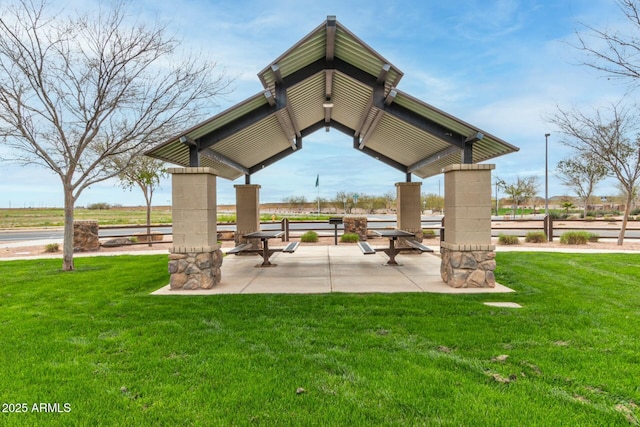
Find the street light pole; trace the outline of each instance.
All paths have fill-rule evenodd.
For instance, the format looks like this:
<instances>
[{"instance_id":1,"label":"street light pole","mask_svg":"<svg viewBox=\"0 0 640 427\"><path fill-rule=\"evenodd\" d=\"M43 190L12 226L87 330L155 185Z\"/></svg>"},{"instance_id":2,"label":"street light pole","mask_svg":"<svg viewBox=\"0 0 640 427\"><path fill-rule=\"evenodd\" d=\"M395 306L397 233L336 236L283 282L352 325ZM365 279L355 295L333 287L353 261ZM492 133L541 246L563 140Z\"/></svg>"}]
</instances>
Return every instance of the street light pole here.
<instances>
[{"instance_id":1,"label":"street light pole","mask_svg":"<svg viewBox=\"0 0 640 427\"><path fill-rule=\"evenodd\" d=\"M547 216L549 215L548 202L548 138L550 135L550 133L545 133L545 215Z\"/></svg>"}]
</instances>

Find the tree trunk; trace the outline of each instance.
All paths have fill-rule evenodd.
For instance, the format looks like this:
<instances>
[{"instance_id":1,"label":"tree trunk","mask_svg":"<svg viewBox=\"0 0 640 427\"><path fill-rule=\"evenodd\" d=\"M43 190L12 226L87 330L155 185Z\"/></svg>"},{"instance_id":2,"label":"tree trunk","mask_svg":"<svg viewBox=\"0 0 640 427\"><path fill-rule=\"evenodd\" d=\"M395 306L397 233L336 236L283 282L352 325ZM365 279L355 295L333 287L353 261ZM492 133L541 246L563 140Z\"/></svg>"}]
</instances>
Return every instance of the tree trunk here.
<instances>
[{"instance_id":1,"label":"tree trunk","mask_svg":"<svg viewBox=\"0 0 640 427\"><path fill-rule=\"evenodd\" d=\"M631 208L631 204L633 196L633 191L627 190L627 197L626 201L624 214L621 228L617 243L617 245L623 245L625 233Z\"/></svg>"},{"instance_id":2,"label":"tree trunk","mask_svg":"<svg viewBox=\"0 0 640 427\"><path fill-rule=\"evenodd\" d=\"M65 271L70 271L74 270L74 263L73 259L74 249L74 200L72 192L73 190L64 186L64 226L63 249L63 262L62 269Z\"/></svg>"},{"instance_id":3,"label":"tree trunk","mask_svg":"<svg viewBox=\"0 0 640 427\"><path fill-rule=\"evenodd\" d=\"M147 210L146 214L147 228L147 236L148 246L150 247L152 246L151 233L151 201L149 198L147 201Z\"/></svg>"},{"instance_id":4,"label":"tree trunk","mask_svg":"<svg viewBox=\"0 0 640 427\"><path fill-rule=\"evenodd\" d=\"M152 201L153 191L152 187L150 188L145 185L139 185L142 189L145 198L146 204L146 212L147 234L147 238L148 246L150 247L152 246L151 233L151 212L152 206L151 208Z\"/></svg>"}]
</instances>

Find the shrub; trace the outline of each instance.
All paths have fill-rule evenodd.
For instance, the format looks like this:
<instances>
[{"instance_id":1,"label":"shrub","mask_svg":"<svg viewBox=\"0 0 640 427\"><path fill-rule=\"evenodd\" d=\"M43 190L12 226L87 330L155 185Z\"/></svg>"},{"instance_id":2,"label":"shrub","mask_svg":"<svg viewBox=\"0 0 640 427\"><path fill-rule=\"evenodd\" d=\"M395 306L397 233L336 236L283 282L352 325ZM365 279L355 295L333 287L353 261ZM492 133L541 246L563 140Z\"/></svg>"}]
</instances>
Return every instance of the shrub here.
<instances>
[{"instance_id":1,"label":"shrub","mask_svg":"<svg viewBox=\"0 0 640 427\"><path fill-rule=\"evenodd\" d=\"M340 240L341 242L350 243L358 242L360 240L360 236L358 234L354 233L346 233L341 236Z\"/></svg>"},{"instance_id":2,"label":"shrub","mask_svg":"<svg viewBox=\"0 0 640 427\"><path fill-rule=\"evenodd\" d=\"M498 243L504 245L518 245L520 242L518 237L512 235L500 234L498 239Z\"/></svg>"},{"instance_id":3,"label":"shrub","mask_svg":"<svg viewBox=\"0 0 640 427\"><path fill-rule=\"evenodd\" d=\"M528 232L525 237L525 242L530 243L543 243L547 242L547 237L545 233L541 231L531 231L533 232Z\"/></svg>"},{"instance_id":4,"label":"shrub","mask_svg":"<svg viewBox=\"0 0 640 427\"><path fill-rule=\"evenodd\" d=\"M585 231L570 231L562 234L560 240L561 243L571 245L587 244L592 234Z\"/></svg>"},{"instance_id":5,"label":"shrub","mask_svg":"<svg viewBox=\"0 0 640 427\"><path fill-rule=\"evenodd\" d=\"M58 252L59 250L59 244L57 243L50 243L45 246L45 252L50 253Z\"/></svg>"},{"instance_id":6,"label":"shrub","mask_svg":"<svg viewBox=\"0 0 640 427\"><path fill-rule=\"evenodd\" d=\"M94 203L87 206L87 209L92 210L107 210L111 208L111 206L107 203L103 203Z\"/></svg>"},{"instance_id":7,"label":"shrub","mask_svg":"<svg viewBox=\"0 0 640 427\"><path fill-rule=\"evenodd\" d=\"M588 239L589 242L598 242L600 236L594 233L587 233L589 234Z\"/></svg>"},{"instance_id":8,"label":"shrub","mask_svg":"<svg viewBox=\"0 0 640 427\"><path fill-rule=\"evenodd\" d=\"M436 237L436 235L435 230L431 229L423 229L423 238L428 239L432 239Z\"/></svg>"},{"instance_id":9,"label":"shrub","mask_svg":"<svg viewBox=\"0 0 640 427\"><path fill-rule=\"evenodd\" d=\"M301 236L301 241L307 243L314 243L318 241L318 235L316 232L312 231L308 231Z\"/></svg>"}]
</instances>

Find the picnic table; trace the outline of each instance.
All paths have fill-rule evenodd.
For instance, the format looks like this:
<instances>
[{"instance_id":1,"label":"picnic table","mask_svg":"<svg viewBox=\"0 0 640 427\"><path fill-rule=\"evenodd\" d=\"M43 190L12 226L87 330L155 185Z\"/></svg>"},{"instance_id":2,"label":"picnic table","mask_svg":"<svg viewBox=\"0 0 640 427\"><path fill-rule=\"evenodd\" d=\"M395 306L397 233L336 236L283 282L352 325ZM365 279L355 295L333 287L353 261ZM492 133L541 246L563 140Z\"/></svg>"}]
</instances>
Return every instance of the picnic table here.
<instances>
[{"instance_id":1,"label":"picnic table","mask_svg":"<svg viewBox=\"0 0 640 427\"><path fill-rule=\"evenodd\" d=\"M255 267L274 267L278 265L268 261L271 255L276 252L281 252L294 253L300 242L295 242L289 243L285 248L274 248L270 249L268 243L269 239L278 238L285 232L280 230L270 230L266 231L260 231L248 233L242 236L246 239L260 239L263 244L263 249L253 249L253 243L243 243L228 251L227 254L252 253L260 254L263 258L263 262Z\"/></svg>"},{"instance_id":2,"label":"picnic table","mask_svg":"<svg viewBox=\"0 0 640 427\"><path fill-rule=\"evenodd\" d=\"M413 239L416 234L402 230L396 229L391 229L389 230L374 230L372 231L382 237L385 237L389 239L389 247L382 249L376 249L372 247L366 242L358 242L358 245L365 255L374 254L378 251L383 251L389 256L389 260L386 265L398 266L399 264L395 260L395 256L401 251L416 251L421 253L426 252L433 252L432 249ZM396 247L396 241L400 238L404 238L406 239L402 242L409 247Z\"/></svg>"},{"instance_id":3,"label":"picnic table","mask_svg":"<svg viewBox=\"0 0 640 427\"><path fill-rule=\"evenodd\" d=\"M267 267L276 266L276 264L272 264L269 260L270 256L276 251L274 250L270 251L268 245L269 239L280 237L284 232L280 230L275 230L271 231L260 231L249 233L242 236L246 239L260 239L263 244L262 253L263 261L260 267Z\"/></svg>"},{"instance_id":4,"label":"picnic table","mask_svg":"<svg viewBox=\"0 0 640 427\"><path fill-rule=\"evenodd\" d=\"M415 238L415 233L408 232L403 230L395 229L390 230L374 230L373 232L378 235L389 239L389 248L383 251L389 256L389 260L385 265L400 265L395 261L395 257L398 251L396 250L395 243L398 238Z\"/></svg>"}]
</instances>

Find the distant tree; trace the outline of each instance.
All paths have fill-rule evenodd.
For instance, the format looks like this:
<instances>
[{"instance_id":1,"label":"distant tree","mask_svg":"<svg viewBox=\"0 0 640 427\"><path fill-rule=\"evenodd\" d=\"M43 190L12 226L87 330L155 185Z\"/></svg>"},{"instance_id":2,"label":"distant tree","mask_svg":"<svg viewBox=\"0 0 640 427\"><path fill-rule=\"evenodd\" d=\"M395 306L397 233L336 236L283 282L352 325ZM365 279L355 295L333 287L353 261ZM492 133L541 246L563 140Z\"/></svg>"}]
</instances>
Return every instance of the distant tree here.
<instances>
[{"instance_id":1,"label":"distant tree","mask_svg":"<svg viewBox=\"0 0 640 427\"><path fill-rule=\"evenodd\" d=\"M562 208L565 209L565 213L568 215L569 214L569 210L575 207L575 206L572 202L568 201L566 201L561 204Z\"/></svg>"},{"instance_id":2,"label":"distant tree","mask_svg":"<svg viewBox=\"0 0 640 427\"><path fill-rule=\"evenodd\" d=\"M584 206L584 216L586 216L588 204L598 183L602 181L606 176L607 172L606 168L602 163L599 158L592 155L581 155L575 152L575 154L559 162L556 167L556 174L563 184L575 191Z\"/></svg>"},{"instance_id":3,"label":"distant tree","mask_svg":"<svg viewBox=\"0 0 640 427\"><path fill-rule=\"evenodd\" d=\"M151 246L151 217L153 193L158 187L162 178L169 176L162 161L145 156L137 156L128 162L128 166L125 167L120 164L121 160L117 158L111 159L111 167L121 171L118 176L121 186L125 189L131 190L135 187L139 188L143 193L146 205L146 221L149 246Z\"/></svg>"},{"instance_id":4,"label":"distant tree","mask_svg":"<svg viewBox=\"0 0 640 427\"><path fill-rule=\"evenodd\" d=\"M365 212L370 214L380 209L386 209L388 201L385 196L379 196L364 194L360 194L358 200L358 205L365 210Z\"/></svg>"},{"instance_id":5,"label":"distant tree","mask_svg":"<svg viewBox=\"0 0 640 427\"><path fill-rule=\"evenodd\" d=\"M422 194L422 202L424 206L428 209L435 211L439 211L441 212L444 207L444 198L436 194L432 193Z\"/></svg>"},{"instance_id":6,"label":"distant tree","mask_svg":"<svg viewBox=\"0 0 640 427\"><path fill-rule=\"evenodd\" d=\"M288 204L290 209L295 209L302 210L307 202L307 200L305 196L290 196L283 199L284 203Z\"/></svg>"},{"instance_id":7,"label":"distant tree","mask_svg":"<svg viewBox=\"0 0 640 427\"><path fill-rule=\"evenodd\" d=\"M551 123L555 124L566 137L561 142L576 150L579 155L590 156L598 159L606 169L608 175L617 179L626 197L624 216L618 240L618 245L622 245L634 194L634 190L640 181L640 140L638 134L638 115L635 109L625 107L613 103L608 109L601 109L590 115L577 110L566 111L559 108L557 113L549 119Z\"/></svg>"},{"instance_id":8,"label":"distant tree","mask_svg":"<svg viewBox=\"0 0 640 427\"><path fill-rule=\"evenodd\" d=\"M100 3L93 14L66 15L61 12L51 12L46 0L16 0L0 4L0 138L12 151L6 159L21 164L35 164L51 170L60 178L64 196L64 225L63 270L73 270L73 230L74 206L83 191L94 184L116 176L122 171L107 168L104 160L114 156L134 157L149 146L165 140L168 133L202 118L218 95L227 89L230 81L222 74L213 76L216 65L197 56L183 57L178 51L179 41L167 35L166 27L130 24L126 6L123 2Z\"/></svg>"},{"instance_id":9,"label":"distant tree","mask_svg":"<svg viewBox=\"0 0 640 427\"><path fill-rule=\"evenodd\" d=\"M513 215L515 219L520 203L534 197L537 192L538 180L537 176L531 176L526 178L519 177L518 176L514 182L506 182L505 180L498 178L497 180L498 186L502 188L505 193L513 200Z\"/></svg>"},{"instance_id":10,"label":"distant tree","mask_svg":"<svg viewBox=\"0 0 640 427\"><path fill-rule=\"evenodd\" d=\"M387 191L382 197L384 201L385 204L384 209L389 210L395 209L396 207L396 194L390 191Z\"/></svg>"},{"instance_id":11,"label":"distant tree","mask_svg":"<svg viewBox=\"0 0 640 427\"><path fill-rule=\"evenodd\" d=\"M526 204L527 201L532 201L534 213L535 211L535 207L536 195L539 190L539 181L538 176L532 176L522 179L522 190L523 200Z\"/></svg>"}]
</instances>

